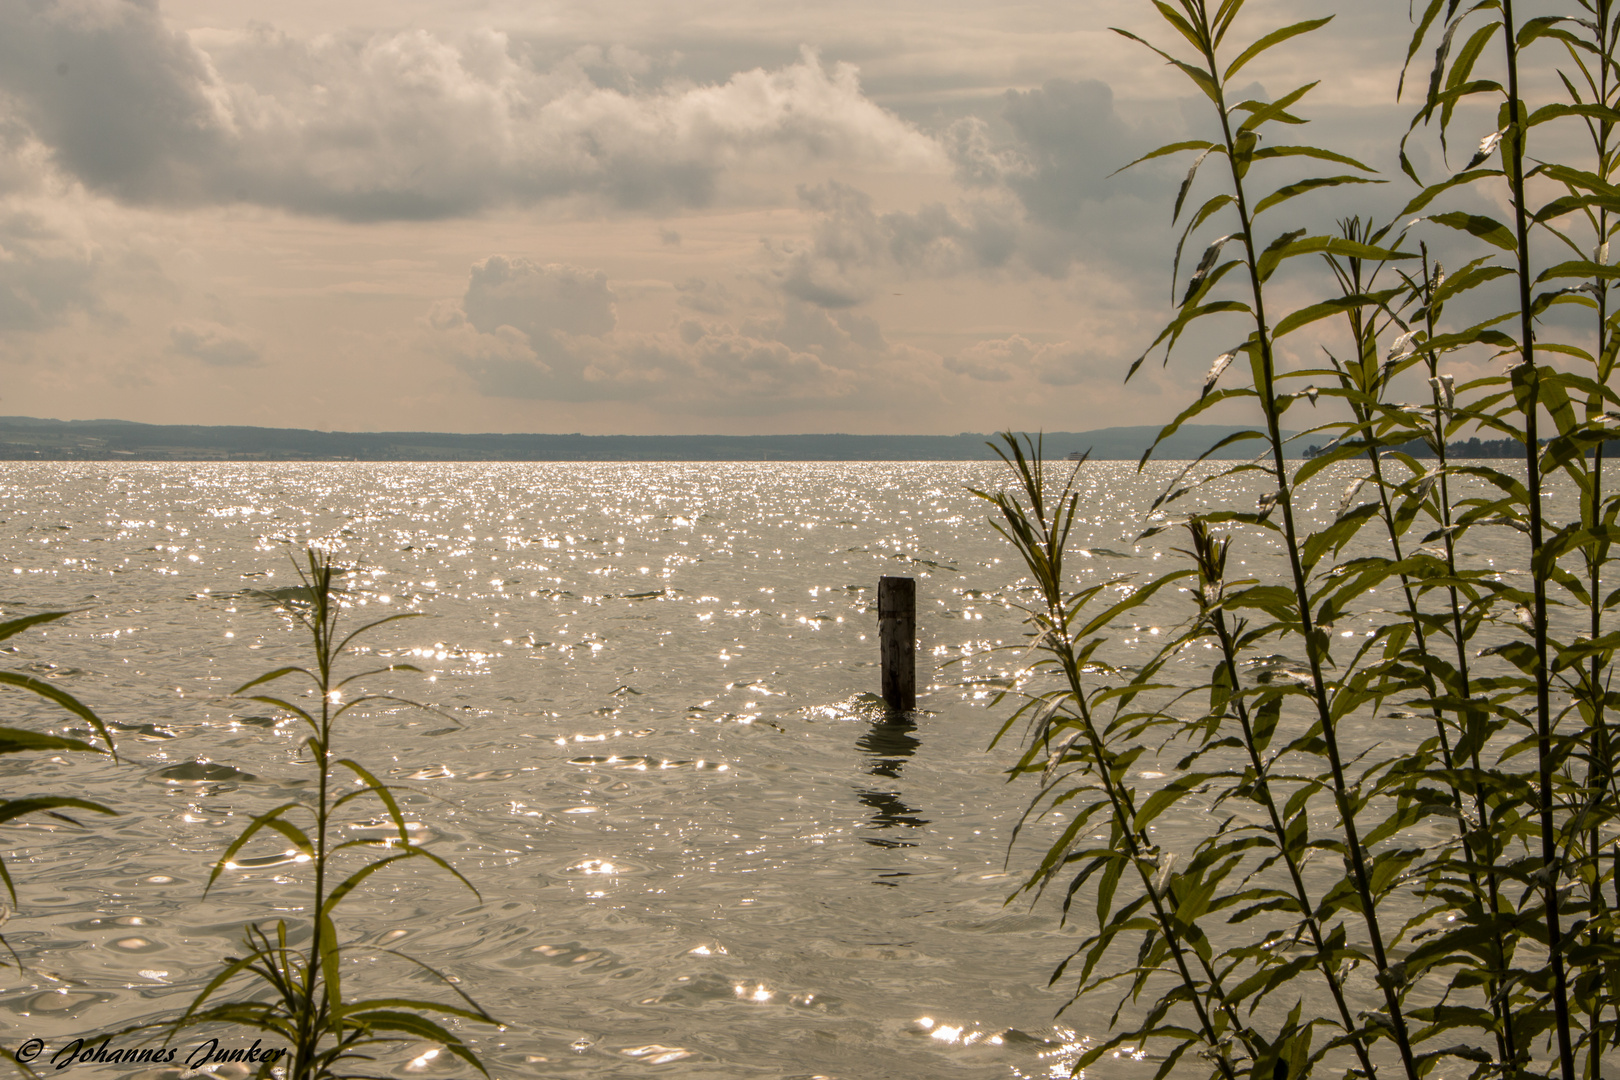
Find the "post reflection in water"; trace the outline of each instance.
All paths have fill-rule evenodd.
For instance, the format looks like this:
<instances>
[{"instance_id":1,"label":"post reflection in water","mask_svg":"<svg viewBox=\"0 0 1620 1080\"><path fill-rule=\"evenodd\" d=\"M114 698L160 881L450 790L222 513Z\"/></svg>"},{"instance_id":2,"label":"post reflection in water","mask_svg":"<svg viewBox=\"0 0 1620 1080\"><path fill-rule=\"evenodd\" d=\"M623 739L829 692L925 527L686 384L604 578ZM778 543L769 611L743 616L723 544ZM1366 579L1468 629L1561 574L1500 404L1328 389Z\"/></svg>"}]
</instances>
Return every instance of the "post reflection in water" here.
<instances>
[{"instance_id":1,"label":"post reflection in water","mask_svg":"<svg viewBox=\"0 0 1620 1080\"><path fill-rule=\"evenodd\" d=\"M893 780L898 779L905 760L920 746L920 740L911 734L917 725L904 715L892 714L873 723L870 729L856 741L858 748L870 755L865 764L869 775ZM906 804L898 791L863 789L856 792L860 801L873 809L871 828L886 830L898 827L913 828L927 825L929 821L918 816L919 810ZM916 847L916 841L886 837L862 836L865 843L884 848Z\"/></svg>"}]
</instances>

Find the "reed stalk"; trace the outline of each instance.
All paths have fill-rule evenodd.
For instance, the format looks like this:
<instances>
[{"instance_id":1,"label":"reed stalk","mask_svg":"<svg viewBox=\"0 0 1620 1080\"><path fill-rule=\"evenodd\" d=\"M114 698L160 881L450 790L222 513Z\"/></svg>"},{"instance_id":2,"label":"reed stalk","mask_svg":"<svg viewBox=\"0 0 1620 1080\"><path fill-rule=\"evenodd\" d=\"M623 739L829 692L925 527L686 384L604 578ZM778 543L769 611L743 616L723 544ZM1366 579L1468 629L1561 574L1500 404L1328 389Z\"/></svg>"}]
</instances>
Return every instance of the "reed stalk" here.
<instances>
[{"instance_id":1,"label":"reed stalk","mask_svg":"<svg viewBox=\"0 0 1620 1080\"><path fill-rule=\"evenodd\" d=\"M1013 774L1029 770L1038 752L1047 755L1042 770L1061 764L1071 752L1091 764L1103 797L1083 807L1030 885L1039 888L1058 870L1075 859L1090 859L1081 879L1102 873L1097 913L1105 931L1083 943L1070 957L1087 954L1081 981L1085 981L1118 932L1145 927L1137 913L1147 906L1152 916L1141 952L1151 957L1155 941L1173 965L1181 987L1140 1028L1123 1037L1150 1038L1159 1031L1174 999L1186 1000L1196 1015L1198 1038L1223 1077L1236 1080L1238 1073L1227 1044L1235 1036L1252 1055L1255 1043L1213 968L1207 939L1168 884L1171 866L1145 832L1153 814L1138 808L1126 775L1139 750L1116 753L1092 708L1100 693L1088 689L1083 675L1090 651L1081 639L1149 598L1159 585L1108 607L1103 613L1075 626L1087 604L1102 592L1101 586L1072 597L1063 590L1063 558L1079 500L1069 483L1052 498L1038 445L1024 448L1010 432L996 448L1020 480L1023 500L1004 493L973 492L996 506L1001 518L992 525L1015 545L1036 583L1041 604L1027 610L1043 667L1056 668L1065 690L1041 700L1031 719L1036 728L1029 752ZM1086 824L1103 809L1110 815L1111 839L1106 850L1074 852ZM1111 909L1112 895L1128 865L1143 891L1116 914ZM1154 967L1146 963L1137 969L1138 990ZM1003 735L1022 712L1001 729ZM1106 1052L1100 1046L1088 1059Z\"/></svg>"},{"instance_id":2,"label":"reed stalk","mask_svg":"<svg viewBox=\"0 0 1620 1080\"><path fill-rule=\"evenodd\" d=\"M487 1076L483 1063L461 1037L431 1016L497 1025L494 1019L446 976L404 953L382 947L365 950L401 962L406 970L426 972L455 994L459 1004L395 996L350 999L342 986L343 958L356 947L344 945L335 917L340 904L377 871L412 860L426 860L477 896L472 883L436 854L413 842L396 796L403 790L382 782L358 760L336 756L338 722L352 710L377 702L403 702L392 695L363 692L349 697L351 684L393 672L419 670L409 664L392 664L339 677L339 663L356 639L377 627L415 615L395 615L349 630L341 624L344 603L334 583L340 572L328 552L310 548L300 572L302 596L285 602L309 635L310 664L273 669L235 691L303 723L315 796L309 803L286 802L256 816L220 857L209 877L207 894L250 840L266 831L277 834L308 859L312 872L308 947L293 948L286 920L246 927L243 955L228 958L179 1019L166 1026L170 1038L187 1027L216 1022L244 1025L283 1037L291 1046L285 1080L315 1080L362 1075L346 1071L391 1044L416 1039L433 1042ZM392 837L340 840L343 808L364 798L377 798L395 829ZM244 975L257 992L235 1002L209 1004L215 994ZM302 694L247 693L290 678L304 684ZM275 1063L265 1062L258 1074L269 1077Z\"/></svg>"}]
</instances>

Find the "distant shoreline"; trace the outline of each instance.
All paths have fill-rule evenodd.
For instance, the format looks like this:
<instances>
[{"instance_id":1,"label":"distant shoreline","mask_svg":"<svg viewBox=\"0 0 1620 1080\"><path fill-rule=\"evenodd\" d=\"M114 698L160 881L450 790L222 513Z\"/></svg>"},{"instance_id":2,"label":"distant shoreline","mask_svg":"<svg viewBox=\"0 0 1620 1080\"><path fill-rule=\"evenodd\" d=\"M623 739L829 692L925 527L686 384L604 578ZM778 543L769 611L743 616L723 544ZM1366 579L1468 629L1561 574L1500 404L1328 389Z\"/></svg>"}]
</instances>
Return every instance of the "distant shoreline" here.
<instances>
[{"instance_id":1,"label":"distant shoreline","mask_svg":"<svg viewBox=\"0 0 1620 1080\"><path fill-rule=\"evenodd\" d=\"M0 461L344 461L493 462L550 461L606 462L995 460L990 434L926 435L669 435L467 434L419 432L338 432L233 426L151 425L120 421L66 421L20 417L0 417ZM1045 456L1053 460L1089 450L1091 460L1138 460L1162 429L1155 424L1075 432L1048 432L1043 435ZM1239 427L1186 424L1160 446L1154 457L1166 459L1195 458ZM1229 460L1254 456L1249 443L1238 443L1213 456Z\"/></svg>"}]
</instances>

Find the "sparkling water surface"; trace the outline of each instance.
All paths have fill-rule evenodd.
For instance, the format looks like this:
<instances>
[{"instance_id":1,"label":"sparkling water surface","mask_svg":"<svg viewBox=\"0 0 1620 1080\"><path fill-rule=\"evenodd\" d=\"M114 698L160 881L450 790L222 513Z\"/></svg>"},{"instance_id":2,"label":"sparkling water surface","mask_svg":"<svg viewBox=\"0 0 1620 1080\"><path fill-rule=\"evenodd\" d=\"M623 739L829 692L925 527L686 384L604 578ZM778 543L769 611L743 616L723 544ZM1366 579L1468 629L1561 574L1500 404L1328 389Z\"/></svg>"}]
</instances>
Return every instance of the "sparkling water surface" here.
<instances>
[{"instance_id":1,"label":"sparkling water surface","mask_svg":"<svg viewBox=\"0 0 1620 1080\"><path fill-rule=\"evenodd\" d=\"M308 869L276 840L256 841L204 898L210 867L253 815L309 793L300 727L229 693L256 674L302 660L305 642L276 597L298 582L291 555L312 539L332 542L355 571L345 580L352 624L405 611L424 615L375 630L359 663L411 662L424 671L371 678L364 685L431 706L379 705L345 719L333 749L412 791L403 801L414 835L478 886L481 900L419 859L376 875L342 907L338 924L353 951L346 992L448 998L432 977L370 947L397 948L450 975L508 1027L457 1026L498 1077L877 1078L1064 1076L1087 1042L1108 1035L1102 999L1054 1019L1073 982L1046 987L1049 972L1087 933L1088 915L1063 928L1055 901L1006 900L1065 821L1031 822L1008 860L1008 839L1035 789L1004 780L1017 746L986 747L1011 704L992 705L1022 665L1020 612L1022 565L967 487L1000 488L1009 476L999 464L922 462L735 464L18 464L0 471L0 608L6 617L71 607L79 615L11 639L0 665L56 680L115 726L120 762L83 755L0 759L6 794L73 793L119 810L80 829L37 822L4 828L21 907L3 929L27 968L0 973L0 1021L12 1045L33 1034L51 1044L177 1015L240 939L245 921L304 917ZM1173 537L1135 544L1153 498L1179 467L1087 463L1074 569L1080 579L1160 572ZM918 578L919 712L910 726L882 721L874 592L883 573ZM1114 627L1118 650L1149 649L1188 609L1171 594ZM462 1075L454 1059L417 1042L385 1055L378 1069L400 1076ZM1158 820L1167 848L1195 844L1211 820L1191 801ZM20 693L5 694L8 722L68 731L60 715ZM1205 488L1202 504L1253 506L1253 479L1237 477ZM1124 1053L1098 1063L1091 1076L1151 1076L1159 1063ZM1321 518L1337 508L1339 483L1329 477L1301 508ZM345 836L383 835L383 817L353 821ZM1422 738L1420 721L1380 738Z\"/></svg>"}]
</instances>

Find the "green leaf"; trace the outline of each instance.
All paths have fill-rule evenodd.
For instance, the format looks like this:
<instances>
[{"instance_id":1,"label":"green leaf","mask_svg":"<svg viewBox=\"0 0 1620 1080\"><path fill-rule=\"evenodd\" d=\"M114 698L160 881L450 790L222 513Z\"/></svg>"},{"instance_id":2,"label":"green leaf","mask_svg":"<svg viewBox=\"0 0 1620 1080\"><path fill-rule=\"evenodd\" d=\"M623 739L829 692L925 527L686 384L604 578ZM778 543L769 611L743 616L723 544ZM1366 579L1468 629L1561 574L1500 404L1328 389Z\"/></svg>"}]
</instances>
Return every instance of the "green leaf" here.
<instances>
[{"instance_id":1,"label":"green leaf","mask_svg":"<svg viewBox=\"0 0 1620 1080\"><path fill-rule=\"evenodd\" d=\"M347 878L331 891L320 909L320 913L323 918L329 918L332 912L352 890L374 873L393 863L412 857L413 853L405 851L402 844L401 853L377 860L362 867L350 874Z\"/></svg>"},{"instance_id":2,"label":"green leaf","mask_svg":"<svg viewBox=\"0 0 1620 1080\"><path fill-rule=\"evenodd\" d=\"M1375 502L1363 503L1339 516L1334 522L1322 529L1309 535L1305 540L1301 555L1301 562L1308 574L1331 548L1336 554L1350 541L1365 523L1381 512L1381 504Z\"/></svg>"},{"instance_id":3,"label":"green leaf","mask_svg":"<svg viewBox=\"0 0 1620 1080\"><path fill-rule=\"evenodd\" d=\"M1178 220L1187 195L1193 183L1199 168L1207 157L1214 151L1208 150L1201 154L1194 160L1181 184L1174 202L1172 222Z\"/></svg>"},{"instance_id":4,"label":"green leaf","mask_svg":"<svg viewBox=\"0 0 1620 1080\"><path fill-rule=\"evenodd\" d=\"M1254 160L1260 160L1299 156L1348 165L1370 173L1378 171L1358 160L1337 152L1311 146L1299 145L1282 145L1259 148L1251 155Z\"/></svg>"},{"instance_id":5,"label":"green leaf","mask_svg":"<svg viewBox=\"0 0 1620 1080\"><path fill-rule=\"evenodd\" d=\"M425 858L450 874L463 884L476 897L481 898L481 894L469 880L449 863L441 857L429 850L412 844L402 844L400 849L415 857Z\"/></svg>"},{"instance_id":6,"label":"green leaf","mask_svg":"<svg viewBox=\"0 0 1620 1080\"><path fill-rule=\"evenodd\" d=\"M204 890L204 897L236 853L255 835L287 811L299 807L300 803L286 802L254 818L244 830L227 848L215 865Z\"/></svg>"},{"instance_id":7,"label":"green leaf","mask_svg":"<svg viewBox=\"0 0 1620 1080\"><path fill-rule=\"evenodd\" d=\"M1271 102L1245 102L1233 107L1237 110L1249 111L1251 114L1238 129L1240 134L1251 134L1267 122L1288 118L1287 109L1300 100L1320 82L1316 81L1296 88Z\"/></svg>"},{"instance_id":8,"label":"green leaf","mask_svg":"<svg viewBox=\"0 0 1620 1080\"><path fill-rule=\"evenodd\" d=\"M1620 111L1606 105L1595 103L1553 103L1536 109L1526 122L1526 129L1548 121L1569 116L1582 116L1609 124L1620 123Z\"/></svg>"},{"instance_id":9,"label":"green leaf","mask_svg":"<svg viewBox=\"0 0 1620 1080\"><path fill-rule=\"evenodd\" d=\"M253 950L245 957L231 959L194 998L180 1018L175 1021L170 1028L171 1036L187 1026L197 1012L212 994L237 974L247 970L254 964L268 956L258 950Z\"/></svg>"},{"instance_id":10,"label":"green leaf","mask_svg":"<svg viewBox=\"0 0 1620 1080\"><path fill-rule=\"evenodd\" d=\"M46 796L8 800L0 803L0 822L8 821L29 813L67 808L82 809L112 816L118 816L117 812L100 804L74 797L62 796Z\"/></svg>"},{"instance_id":11,"label":"green leaf","mask_svg":"<svg viewBox=\"0 0 1620 1080\"><path fill-rule=\"evenodd\" d=\"M1189 280L1184 294L1179 306L1185 306L1197 296L1201 296L1206 287L1236 263L1229 263L1222 267L1220 274L1211 277L1211 272L1223 247L1233 239L1239 238L1241 234L1229 234L1218 238L1207 247Z\"/></svg>"},{"instance_id":12,"label":"green leaf","mask_svg":"<svg viewBox=\"0 0 1620 1080\"><path fill-rule=\"evenodd\" d=\"M1411 38L1398 82L1397 95L1398 100L1404 88L1404 78L1411 61L1419 49L1445 0L1430 0L1418 22Z\"/></svg>"},{"instance_id":13,"label":"green leaf","mask_svg":"<svg viewBox=\"0 0 1620 1080\"><path fill-rule=\"evenodd\" d=\"M0 640L4 640L32 626L55 621L75 613L63 611L42 613L0 623Z\"/></svg>"},{"instance_id":14,"label":"green leaf","mask_svg":"<svg viewBox=\"0 0 1620 1080\"><path fill-rule=\"evenodd\" d=\"M1505 276L1513 275L1514 271L1507 267L1498 265L1481 265L1477 262L1453 274L1448 275L1434 292L1433 301L1437 305L1453 297L1492 280Z\"/></svg>"},{"instance_id":15,"label":"green leaf","mask_svg":"<svg viewBox=\"0 0 1620 1080\"><path fill-rule=\"evenodd\" d=\"M106 753L99 748L74 738L43 734L21 729L2 727L0 731L0 754L27 751L58 750Z\"/></svg>"},{"instance_id":16,"label":"green leaf","mask_svg":"<svg viewBox=\"0 0 1620 1080\"><path fill-rule=\"evenodd\" d=\"M1223 151L1221 147L1206 140L1188 140L1159 147L1123 166L1109 176L1115 175L1144 162L1165 156L1190 150L1213 151Z\"/></svg>"},{"instance_id":17,"label":"green leaf","mask_svg":"<svg viewBox=\"0 0 1620 1080\"><path fill-rule=\"evenodd\" d=\"M304 674L319 686L319 679L305 668L293 666L276 669L261 675L234 690L232 695L240 695L253 687L279 679L290 674Z\"/></svg>"},{"instance_id":18,"label":"green leaf","mask_svg":"<svg viewBox=\"0 0 1620 1080\"><path fill-rule=\"evenodd\" d=\"M76 798L63 796L26 798L0 802L0 824L33 812L51 812L65 808L84 809L117 817L117 812L99 804ZM0 884L4 885L13 905L17 904L17 896L12 878L2 859L0 859Z\"/></svg>"},{"instance_id":19,"label":"green leaf","mask_svg":"<svg viewBox=\"0 0 1620 1080\"><path fill-rule=\"evenodd\" d=\"M1257 261L1257 272L1262 282L1268 280L1282 262L1305 254L1328 254L1379 262L1406 260L1418 257L1412 254L1334 236L1319 236L1303 237L1302 230L1281 235L1269 245Z\"/></svg>"},{"instance_id":20,"label":"green leaf","mask_svg":"<svg viewBox=\"0 0 1620 1080\"><path fill-rule=\"evenodd\" d=\"M1448 227L1469 233L1493 245L1508 251L1516 251L1517 244L1514 234L1502 223L1491 217L1460 212L1450 212L1430 216L1429 220Z\"/></svg>"},{"instance_id":21,"label":"green leaf","mask_svg":"<svg viewBox=\"0 0 1620 1080\"><path fill-rule=\"evenodd\" d=\"M348 1014L346 1019L351 1022L361 1024L370 1029L402 1031L421 1039L439 1043L447 1051L476 1068L487 1077L489 1074L477 1057L462 1041L441 1026L426 1018L414 1013L382 1009L374 1009L363 1012Z\"/></svg>"},{"instance_id":22,"label":"green leaf","mask_svg":"<svg viewBox=\"0 0 1620 1080\"><path fill-rule=\"evenodd\" d=\"M1134 827L1140 831L1145 831L1150 823L1163 812L1215 774L1205 773L1187 773L1176 778L1162 788L1152 793L1137 812L1133 822Z\"/></svg>"},{"instance_id":23,"label":"green leaf","mask_svg":"<svg viewBox=\"0 0 1620 1080\"><path fill-rule=\"evenodd\" d=\"M421 999L397 998L368 999L334 1007L334 1015L348 1016L373 1010L390 1009L410 1009L443 1013L485 1023L497 1023L487 1012Z\"/></svg>"},{"instance_id":24,"label":"green leaf","mask_svg":"<svg viewBox=\"0 0 1620 1080\"><path fill-rule=\"evenodd\" d=\"M391 623L403 620L425 617L425 612L405 612L388 616L360 626L343 638L334 651L334 657L346 651L350 643L357 638L375 628ZM420 670L408 665L394 665L388 670L397 670L401 669Z\"/></svg>"},{"instance_id":25,"label":"green leaf","mask_svg":"<svg viewBox=\"0 0 1620 1080\"><path fill-rule=\"evenodd\" d=\"M1252 218L1256 218L1270 208L1303 194L1317 190L1351 184L1382 183L1387 181L1349 175L1306 179L1283 186L1261 199L1252 212Z\"/></svg>"},{"instance_id":26,"label":"green leaf","mask_svg":"<svg viewBox=\"0 0 1620 1080\"><path fill-rule=\"evenodd\" d=\"M1441 182L1428 186L1408 203L1401 213L1402 217L1416 213L1450 188L1471 183L1483 179L1501 177L1505 175L1500 169L1470 169L1461 172Z\"/></svg>"},{"instance_id":27,"label":"green leaf","mask_svg":"<svg viewBox=\"0 0 1620 1080\"><path fill-rule=\"evenodd\" d=\"M1554 265L1541 272L1535 279L1535 285L1550 280L1569 278L1615 280L1620 278L1620 266L1596 263L1589 260L1571 260Z\"/></svg>"},{"instance_id":28,"label":"green leaf","mask_svg":"<svg viewBox=\"0 0 1620 1080\"><path fill-rule=\"evenodd\" d=\"M1468 79L1477 60L1499 27L1499 23L1489 22L1473 33L1458 54L1446 79L1447 91L1455 91L1468 85ZM1443 97L1440 126L1443 140L1459 97L1453 93Z\"/></svg>"},{"instance_id":29,"label":"green leaf","mask_svg":"<svg viewBox=\"0 0 1620 1080\"><path fill-rule=\"evenodd\" d=\"M1516 37L1516 48L1521 51L1538 38L1545 36L1560 24L1574 20L1559 16L1544 16L1527 19L1520 28Z\"/></svg>"},{"instance_id":30,"label":"green leaf","mask_svg":"<svg viewBox=\"0 0 1620 1080\"><path fill-rule=\"evenodd\" d=\"M1274 46L1293 37L1310 32L1325 25L1332 20L1331 16L1299 22L1271 32L1253 43L1228 65L1222 77L1222 81L1229 81L1237 71L1261 53Z\"/></svg>"},{"instance_id":31,"label":"green leaf","mask_svg":"<svg viewBox=\"0 0 1620 1080\"><path fill-rule=\"evenodd\" d=\"M1182 72L1200 89L1211 102L1218 102L1220 97L1218 88L1210 73L1185 63L1166 52L1154 46L1136 34L1118 27L1111 27L1111 31L1145 46Z\"/></svg>"},{"instance_id":32,"label":"green leaf","mask_svg":"<svg viewBox=\"0 0 1620 1080\"><path fill-rule=\"evenodd\" d=\"M1272 336L1274 340L1315 321L1368 306L1381 307L1400 293L1400 289L1391 289L1372 294L1359 294L1331 299L1299 309L1287 315L1274 326Z\"/></svg>"},{"instance_id":33,"label":"green leaf","mask_svg":"<svg viewBox=\"0 0 1620 1080\"><path fill-rule=\"evenodd\" d=\"M72 696L49 683L20 673L0 671L0 685L9 685L27 690L54 703L91 724L106 743L110 754L117 760L116 753L111 737L103 721L92 711Z\"/></svg>"},{"instance_id":34,"label":"green leaf","mask_svg":"<svg viewBox=\"0 0 1620 1080\"><path fill-rule=\"evenodd\" d=\"M335 764L346 768L355 773L369 791L378 796L387 809L402 842L409 842L409 836L402 813L394 799L390 788L357 762L346 758L337 760Z\"/></svg>"},{"instance_id":35,"label":"green leaf","mask_svg":"<svg viewBox=\"0 0 1620 1080\"><path fill-rule=\"evenodd\" d=\"M319 731L319 724L309 712L285 699L266 695L251 695L247 700L269 705L301 719L310 725L315 730Z\"/></svg>"},{"instance_id":36,"label":"green leaf","mask_svg":"<svg viewBox=\"0 0 1620 1080\"><path fill-rule=\"evenodd\" d=\"M316 926L319 932L319 953L321 973L325 983L325 997L331 1002L343 1001L341 984L342 972L342 953L336 929L328 913L331 906L328 902L315 915Z\"/></svg>"},{"instance_id":37,"label":"green leaf","mask_svg":"<svg viewBox=\"0 0 1620 1080\"><path fill-rule=\"evenodd\" d=\"M1234 388L1213 391L1190 406L1162 429L1153 444L1143 456L1139 464L1144 464L1158 445L1177 431L1180 426L1221 401L1233 398L1255 396L1255 392L1248 388Z\"/></svg>"},{"instance_id":38,"label":"green leaf","mask_svg":"<svg viewBox=\"0 0 1620 1080\"><path fill-rule=\"evenodd\" d=\"M1179 266L1185 245L1192 232L1212 215L1226 206L1235 204L1236 200L1230 194L1218 194L1207 201L1189 221L1177 243L1172 263L1171 292L1170 299L1174 305L1176 293L1176 284L1179 280Z\"/></svg>"}]
</instances>

